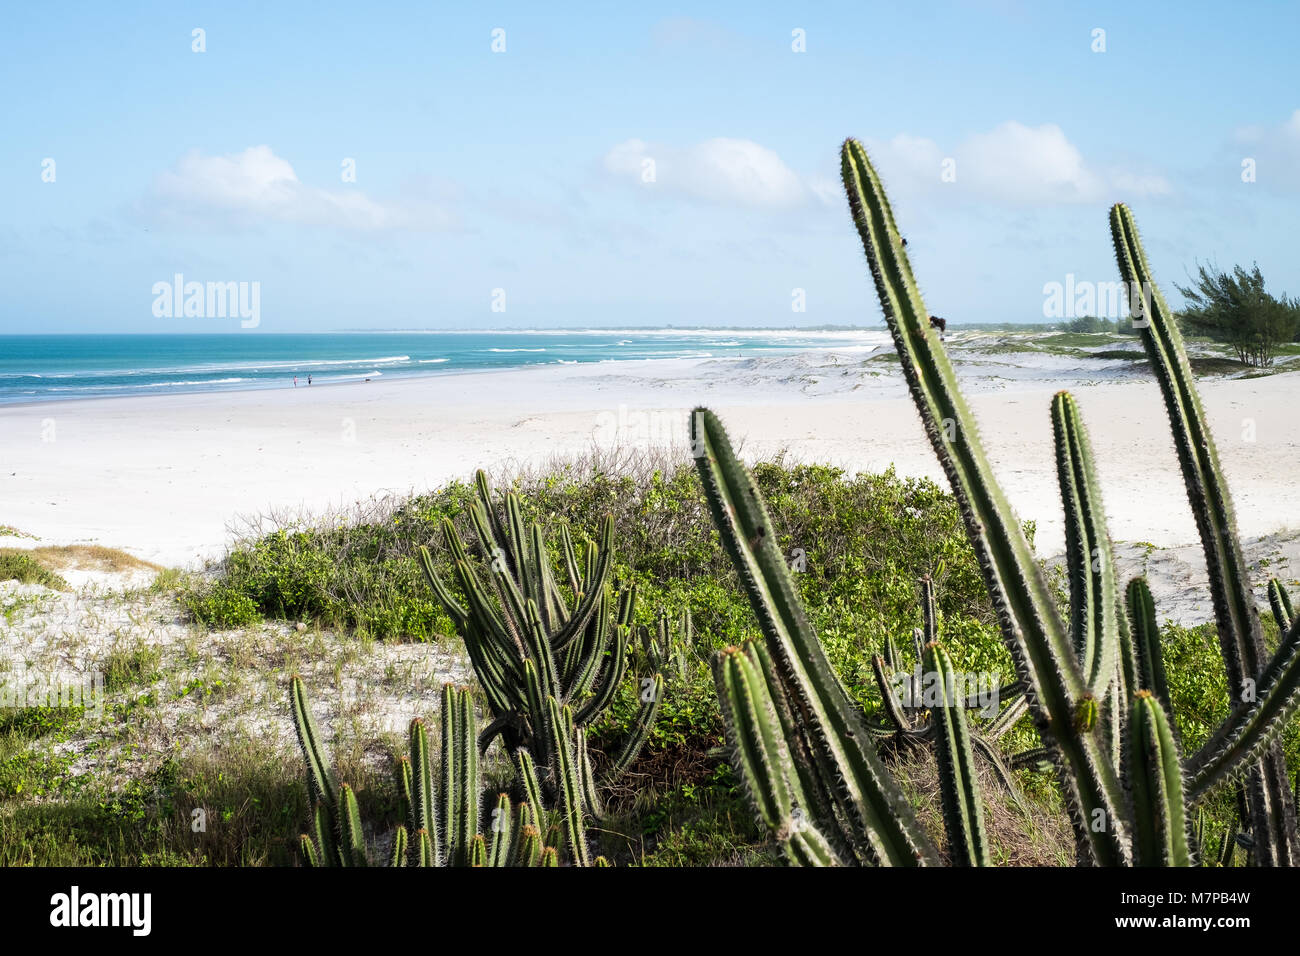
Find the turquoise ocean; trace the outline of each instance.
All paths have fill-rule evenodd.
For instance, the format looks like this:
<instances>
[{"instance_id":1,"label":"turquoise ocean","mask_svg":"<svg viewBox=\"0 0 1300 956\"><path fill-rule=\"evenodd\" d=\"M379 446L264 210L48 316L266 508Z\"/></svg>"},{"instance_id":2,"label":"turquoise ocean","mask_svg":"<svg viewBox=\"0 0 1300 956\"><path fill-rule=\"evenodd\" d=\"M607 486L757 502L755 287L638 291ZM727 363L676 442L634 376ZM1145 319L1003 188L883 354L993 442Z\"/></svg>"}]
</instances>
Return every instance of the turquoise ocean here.
<instances>
[{"instance_id":1,"label":"turquoise ocean","mask_svg":"<svg viewBox=\"0 0 1300 956\"><path fill-rule=\"evenodd\" d=\"M302 387L311 375L313 385L425 375L441 375L552 364L757 357L819 349L870 349L888 340L885 331L757 330L668 329L652 330L592 330L352 332L303 334L41 335L0 336L0 405L86 398L294 387L295 376Z\"/></svg>"}]
</instances>

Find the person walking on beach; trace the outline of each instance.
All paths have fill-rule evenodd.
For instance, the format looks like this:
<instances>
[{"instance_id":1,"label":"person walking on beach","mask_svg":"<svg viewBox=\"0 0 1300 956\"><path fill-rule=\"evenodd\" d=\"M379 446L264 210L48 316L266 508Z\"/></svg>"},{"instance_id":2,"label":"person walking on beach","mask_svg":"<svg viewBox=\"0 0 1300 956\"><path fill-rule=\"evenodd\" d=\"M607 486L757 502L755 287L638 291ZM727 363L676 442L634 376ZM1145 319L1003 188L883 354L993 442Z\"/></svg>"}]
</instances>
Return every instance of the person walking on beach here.
<instances>
[{"instance_id":1,"label":"person walking on beach","mask_svg":"<svg viewBox=\"0 0 1300 956\"><path fill-rule=\"evenodd\" d=\"M294 387L296 388L298 384L297 376L295 376L293 382L294 380Z\"/></svg>"}]
</instances>

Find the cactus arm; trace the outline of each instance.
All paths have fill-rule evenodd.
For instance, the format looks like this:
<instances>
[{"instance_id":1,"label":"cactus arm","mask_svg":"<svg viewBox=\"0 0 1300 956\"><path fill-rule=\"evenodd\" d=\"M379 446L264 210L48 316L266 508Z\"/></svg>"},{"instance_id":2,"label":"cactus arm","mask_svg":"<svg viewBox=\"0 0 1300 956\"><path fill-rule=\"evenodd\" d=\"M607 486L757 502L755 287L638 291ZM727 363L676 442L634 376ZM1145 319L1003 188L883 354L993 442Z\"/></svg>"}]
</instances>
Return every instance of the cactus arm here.
<instances>
[{"instance_id":1,"label":"cactus arm","mask_svg":"<svg viewBox=\"0 0 1300 956\"><path fill-rule=\"evenodd\" d=\"M531 594L538 582L528 562L528 534L523 517L521 501L518 494L514 492L507 492L504 497L512 560L512 571L518 576L526 591Z\"/></svg>"},{"instance_id":2,"label":"cactus arm","mask_svg":"<svg viewBox=\"0 0 1300 956\"><path fill-rule=\"evenodd\" d=\"M409 775L412 785L409 800L412 832L423 830L428 834L434 856L438 855L438 829L435 784L427 731L422 720L416 718L411 721L409 732Z\"/></svg>"},{"instance_id":3,"label":"cactus arm","mask_svg":"<svg viewBox=\"0 0 1300 956\"><path fill-rule=\"evenodd\" d=\"M925 647L938 640L939 616L936 600L933 580L929 575L925 575L920 581L922 614L923 618L923 641L914 638L916 645L917 656L918 662L923 656Z\"/></svg>"},{"instance_id":4,"label":"cactus arm","mask_svg":"<svg viewBox=\"0 0 1300 956\"><path fill-rule=\"evenodd\" d=\"M1222 638L1226 637L1233 666L1247 676L1259 673L1263 646L1252 638L1259 633L1259 625L1237 536L1232 504L1174 316L1155 283L1130 209L1119 203L1110 210L1110 225L1119 272L1133 300L1141 290L1141 332L1141 338L1164 399L1189 500L1205 552L1214 604Z\"/></svg>"},{"instance_id":5,"label":"cactus arm","mask_svg":"<svg viewBox=\"0 0 1300 956\"><path fill-rule=\"evenodd\" d=\"M394 774L399 799L400 809L399 815L409 822L414 822L417 818L412 781L411 761L409 756L403 755L395 759Z\"/></svg>"},{"instance_id":6,"label":"cactus arm","mask_svg":"<svg viewBox=\"0 0 1300 956\"><path fill-rule=\"evenodd\" d=\"M509 571L502 563L493 560L490 573L490 579L501 603L502 612L501 617L511 635L524 646L526 642L525 628L526 624L526 615L525 604L528 599L526 595Z\"/></svg>"},{"instance_id":7,"label":"cactus arm","mask_svg":"<svg viewBox=\"0 0 1300 956\"><path fill-rule=\"evenodd\" d=\"M1238 821L1234 818L1229 827L1225 830L1219 856L1218 863L1219 867L1228 867L1232 866L1238 830Z\"/></svg>"},{"instance_id":8,"label":"cactus arm","mask_svg":"<svg viewBox=\"0 0 1300 956\"><path fill-rule=\"evenodd\" d=\"M564 560L564 564L570 589L575 597L582 591L582 576L579 569L577 556L570 530L566 524L561 524L560 529L561 549Z\"/></svg>"},{"instance_id":9,"label":"cactus arm","mask_svg":"<svg viewBox=\"0 0 1300 956\"><path fill-rule=\"evenodd\" d=\"M358 806L353 789L345 783L340 785L339 792L340 801L339 810L340 840L344 865L351 867L364 867L368 865L363 827Z\"/></svg>"},{"instance_id":10,"label":"cactus arm","mask_svg":"<svg viewBox=\"0 0 1300 956\"><path fill-rule=\"evenodd\" d=\"M1237 776L1254 759L1269 748L1300 705L1300 621L1293 621L1290 629L1285 633L1277 651L1255 687L1253 701L1236 706L1226 720L1189 762L1189 801L1199 802L1213 786Z\"/></svg>"},{"instance_id":11,"label":"cactus arm","mask_svg":"<svg viewBox=\"0 0 1300 956\"><path fill-rule=\"evenodd\" d=\"M853 220L862 239L880 302L923 424L961 506L973 544L1009 641L1034 665L1028 677L1037 685L1051 674L1070 704L1085 692L1085 683L1069 640L1056 615L1049 590L1018 521L993 478L972 415L960 393L952 366L933 334L884 190L861 144L848 139L842 151L842 172Z\"/></svg>"},{"instance_id":12,"label":"cactus arm","mask_svg":"<svg viewBox=\"0 0 1300 956\"><path fill-rule=\"evenodd\" d=\"M497 806L494 806L491 816L491 843L487 858L487 866L510 866L510 847L513 836L511 829L513 811L508 793L497 793Z\"/></svg>"},{"instance_id":13,"label":"cactus arm","mask_svg":"<svg viewBox=\"0 0 1300 956\"><path fill-rule=\"evenodd\" d=\"M313 801L321 800L330 811L337 805L337 798L329 767L329 761L308 703L301 678L296 674L291 677L290 687L291 705L299 744L307 764L310 795Z\"/></svg>"},{"instance_id":14,"label":"cactus arm","mask_svg":"<svg viewBox=\"0 0 1300 956\"><path fill-rule=\"evenodd\" d=\"M925 648L924 665L927 675L937 675L939 685L937 702L930 707L931 721L937 730L936 747L945 829L948 835L950 861L957 866L989 866L988 839L985 828L982 796L964 712L964 703L955 696L955 674L950 658L940 644L932 642Z\"/></svg>"},{"instance_id":15,"label":"cactus arm","mask_svg":"<svg viewBox=\"0 0 1300 956\"><path fill-rule=\"evenodd\" d=\"M893 866L937 863L938 853L918 823L906 799L870 744L869 728L832 669L795 589L758 488L737 460L723 428L713 413L700 407L691 416L692 446L714 522L737 570L768 643L772 659L788 684L806 725L818 728L814 745L821 772L846 816L855 822L868 854Z\"/></svg>"},{"instance_id":16,"label":"cactus arm","mask_svg":"<svg viewBox=\"0 0 1300 956\"><path fill-rule=\"evenodd\" d=\"M822 785L818 775L817 759L813 753L809 735L797 726L791 706L791 695L786 682L775 667L764 641L755 641L745 644L745 651L761 669L763 679L779 723L781 736L785 740L795 771L795 776L791 780L796 803L805 808L811 818L820 822L835 846L837 858L846 859L853 855L845 849L856 843L854 833L847 828L837 816L831 796Z\"/></svg>"},{"instance_id":17,"label":"cactus arm","mask_svg":"<svg viewBox=\"0 0 1300 956\"><path fill-rule=\"evenodd\" d=\"M482 686L492 713L498 716L507 716L518 710L522 697L522 687L516 675L517 652L513 646L495 643L484 628L474 619L469 619L461 630L463 641L474 671Z\"/></svg>"},{"instance_id":18,"label":"cactus arm","mask_svg":"<svg viewBox=\"0 0 1300 956\"><path fill-rule=\"evenodd\" d=\"M629 629L620 625L613 636L610 652L596 680L594 695L582 704L577 713L576 722L579 727L584 726L611 703L626 672L627 662L627 646L630 636Z\"/></svg>"},{"instance_id":19,"label":"cactus arm","mask_svg":"<svg viewBox=\"0 0 1300 956\"><path fill-rule=\"evenodd\" d=\"M664 689L664 680L662 674L656 673L653 678L647 678L652 684L641 689L641 705L630 729L623 747L611 766L606 779L613 779L625 772L643 748L652 727L657 717Z\"/></svg>"},{"instance_id":20,"label":"cactus arm","mask_svg":"<svg viewBox=\"0 0 1300 956\"><path fill-rule=\"evenodd\" d=\"M1114 669L1113 678L1107 697L1104 728L1109 742L1111 763L1117 767L1123 767L1123 759L1125 715L1131 705L1132 693L1126 683L1122 666L1117 663Z\"/></svg>"},{"instance_id":21,"label":"cactus arm","mask_svg":"<svg viewBox=\"0 0 1300 956\"><path fill-rule=\"evenodd\" d=\"M421 830L416 833L413 846L414 858L414 865L421 868L438 866L438 860L431 841L429 831Z\"/></svg>"},{"instance_id":22,"label":"cactus arm","mask_svg":"<svg viewBox=\"0 0 1300 956\"><path fill-rule=\"evenodd\" d=\"M479 814L479 779L476 742L477 730L472 698L468 688L456 691L454 756L457 793L455 798L459 808L456 814L457 828L455 839L456 851L461 858L462 866L477 834Z\"/></svg>"},{"instance_id":23,"label":"cactus arm","mask_svg":"<svg viewBox=\"0 0 1300 956\"><path fill-rule=\"evenodd\" d=\"M557 622L553 620L550 581L548 574L549 558L545 547L540 524L534 523L530 526L528 539L529 551L528 557L531 568L529 595L535 603L545 632L550 632Z\"/></svg>"},{"instance_id":24,"label":"cactus arm","mask_svg":"<svg viewBox=\"0 0 1300 956\"><path fill-rule=\"evenodd\" d=\"M543 804L541 788L534 759L527 749L520 748L512 755L517 779L524 794L524 799L533 823L540 827L543 813Z\"/></svg>"},{"instance_id":25,"label":"cactus arm","mask_svg":"<svg viewBox=\"0 0 1300 956\"><path fill-rule=\"evenodd\" d=\"M308 834L301 834L299 838L299 847L301 856L305 867L310 868L320 868L322 865L321 858L316 844Z\"/></svg>"},{"instance_id":26,"label":"cactus arm","mask_svg":"<svg viewBox=\"0 0 1300 956\"><path fill-rule=\"evenodd\" d=\"M541 851L540 833L537 827L528 823L521 828L517 853L512 864L518 867L532 867L538 865L538 861Z\"/></svg>"},{"instance_id":27,"label":"cactus arm","mask_svg":"<svg viewBox=\"0 0 1300 956\"><path fill-rule=\"evenodd\" d=\"M860 142L846 140L842 154L842 173L853 219L862 240L885 318L890 328L915 405L957 500L1003 631L1040 731L1060 755L1060 775L1081 851L1106 866L1126 862L1130 851L1126 834L1125 797L1112 765L1094 735L1071 730L1072 714L1088 688L1069 637L1057 616L1049 587L1020 525L992 475L972 415L960 394L952 365L929 327L928 317L881 183ZM1099 813L1107 823L1100 832L1091 825Z\"/></svg>"},{"instance_id":28,"label":"cactus arm","mask_svg":"<svg viewBox=\"0 0 1300 956\"><path fill-rule=\"evenodd\" d=\"M982 729L981 735L991 740L999 740L1016 725L1019 721L1028 711L1028 702L1022 694L1007 704L989 724Z\"/></svg>"},{"instance_id":29,"label":"cactus arm","mask_svg":"<svg viewBox=\"0 0 1300 956\"><path fill-rule=\"evenodd\" d=\"M319 801L315 805L313 819L315 838L314 842L319 851L320 864L326 867L343 866L338 836L338 828L332 810Z\"/></svg>"},{"instance_id":30,"label":"cactus arm","mask_svg":"<svg viewBox=\"0 0 1300 956\"><path fill-rule=\"evenodd\" d=\"M1143 576L1130 579L1126 589L1126 599L1134 659L1136 685L1130 689L1134 695L1138 689L1149 690L1154 694L1167 714L1173 713L1161 647L1160 629L1157 622L1154 602L1148 584ZM1177 740L1177 728L1171 723L1171 729Z\"/></svg>"},{"instance_id":31,"label":"cactus arm","mask_svg":"<svg viewBox=\"0 0 1300 956\"><path fill-rule=\"evenodd\" d=\"M886 670L887 666L881 655L877 654L872 656L872 670L887 716L898 733L905 733L911 729L911 722L900 705L892 679L895 672Z\"/></svg>"},{"instance_id":32,"label":"cactus arm","mask_svg":"<svg viewBox=\"0 0 1300 956\"><path fill-rule=\"evenodd\" d=\"M544 767L549 765L555 744L550 735L549 726L545 718L545 694L540 681L536 666L532 660L525 660L523 665L528 718L532 732L531 741L537 752L536 757Z\"/></svg>"},{"instance_id":33,"label":"cactus arm","mask_svg":"<svg viewBox=\"0 0 1300 956\"><path fill-rule=\"evenodd\" d=\"M395 868L407 865L408 843L408 836L406 828L399 824L395 832L392 852L389 865Z\"/></svg>"},{"instance_id":34,"label":"cactus arm","mask_svg":"<svg viewBox=\"0 0 1300 956\"><path fill-rule=\"evenodd\" d=\"M488 866L488 849L485 839L481 834L475 833L469 845L469 852L466 859L466 865L472 868L482 868Z\"/></svg>"},{"instance_id":35,"label":"cactus arm","mask_svg":"<svg viewBox=\"0 0 1300 956\"><path fill-rule=\"evenodd\" d=\"M476 469L474 481L478 502L482 507L484 520L490 523L487 538L494 538L501 541L509 540L505 528L493 506L490 482L486 473L483 469Z\"/></svg>"},{"instance_id":36,"label":"cactus arm","mask_svg":"<svg viewBox=\"0 0 1300 956\"><path fill-rule=\"evenodd\" d=\"M547 697L547 719L551 725L557 742L555 763L558 787L561 796L560 807L570 857L576 865L585 867L590 864L583 820L583 804L581 786L578 776L571 732L565 732L572 721L571 715L562 712L554 697Z\"/></svg>"},{"instance_id":37,"label":"cactus arm","mask_svg":"<svg viewBox=\"0 0 1300 956\"><path fill-rule=\"evenodd\" d=\"M841 862L830 843L815 826L805 822L800 824L789 840L790 852L800 866L840 866Z\"/></svg>"},{"instance_id":38,"label":"cactus arm","mask_svg":"<svg viewBox=\"0 0 1300 956\"><path fill-rule=\"evenodd\" d=\"M1190 866L1193 860L1188 840L1188 821L1186 817L1182 766L1164 709L1149 691L1137 691L1128 726L1129 738L1125 750L1128 763L1126 771L1134 808L1134 842L1136 863L1145 866Z\"/></svg>"},{"instance_id":39,"label":"cactus arm","mask_svg":"<svg viewBox=\"0 0 1300 956\"><path fill-rule=\"evenodd\" d=\"M737 647L729 647L714 658L714 675L733 761L758 820L781 847L792 863L802 865L817 862L823 845L832 860L836 857L807 817L807 805L797 783L786 741L772 701L766 677L754 658Z\"/></svg>"},{"instance_id":40,"label":"cactus arm","mask_svg":"<svg viewBox=\"0 0 1300 956\"><path fill-rule=\"evenodd\" d=\"M556 648L562 648L584 628L600 603L612 565L614 524L612 516L607 516L602 523L601 540L597 552L597 561L594 574L588 576L584 582L585 588L572 615L558 631L554 639Z\"/></svg>"},{"instance_id":41,"label":"cactus arm","mask_svg":"<svg viewBox=\"0 0 1300 956\"><path fill-rule=\"evenodd\" d=\"M1141 339L1163 396L1188 497L1204 550L1222 652L1230 686L1242 687L1245 679L1257 679L1263 670L1266 654L1261 627L1238 538L1232 503L1173 314L1155 282L1130 209L1119 203L1110 210L1110 225L1118 268L1133 300L1140 289ZM1250 776L1246 790L1257 861L1266 865L1291 865L1300 860L1300 836L1297 832L1295 806L1280 744L1265 749Z\"/></svg>"},{"instance_id":42,"label":"cactus arm","mask_svg":"<svg viewBox=\"0 0 1300 956\"><path fill-rule=\"evenodd\" d=\"M585 732L580 729L574 736L576 760L582 796L585 807L592 817L598 820L603 814L602 802L597 791L587 739Z\"/></svg>"},{"instance_id":43,"label":"cactus arm","mask_svg":"<svg viewBox=\"0 0 1300 956\"><path fill-rule=\"evenodd\" d=\"M1052 401L1051 410L1060 488L1065 508L1068 571L1070 583L1072 636L1090 691L1099 698L1104 697L1118 661L1118 597L1112 550L1089 441L1074 398L1067 392L1057 392Z\"/></svg>"},{"instance_id":44,"label":"cactus arm","mask_svg":"<svg viewBox=\"0 0 1300 956\"><path fill-rule=\"evenodd\" d=\"M539 666L539 679L545 692L552 695L561 696L559 677L550 641L547 636L538 608L533 599L529 597L525 610L526 632L530 657Z\"/></svg>"},{"instance_id":45,"label":"cactus arm","mask_svg":"<svg viewBox=\"0 0 1300 956\"><path fill-rule=\"evenodd\" d=\"M1295 617L1295 615L1287 589L1278 578L1271 578L1268 585L1268 595L1272 612L1280 633L1286 633Z\"/></svg>"},{"instance_id":46,"label":"cactus arm","mask_svg":"<svg viewBox=\"0 0 1300 956\"><path fill-rule=\"evenodd\" d=\"M884 659L889 668L894 671L900 670L902 665L900 656L893 638L892 634L886 634L885 640Z\"/></svg>"},{"instance_id":47,"label":"cactus arm","mask_svg":"<svg viewBox=\"0 0 1300 956\"><path fill-rule=\"evenodd\" d=\"M570 700L581 700L590 690L599 672L598 668L604 657L608 644L610 630L608 616L608 597L605 597L588 627L578 654L578 660L571 678L569 696ZM570 647L579 647L576 643Z\"/></svg>"},{"instance_id":48,"label":"cactus arm","mask_svg":"<svg viewBox=\"0 0 1300 956\"><path fill-rule=\"evenodd\" d=\"M524 539L510 535L492 502L491 489L485 472L480 469L475 474L475 484L479 500L475 507L471 509L471 516L474 522L481 546L487 556L491 561L491 545L500 546L512 572L517 573L520 567L521 556L518 550ZM507 512L508 511L510 494L505 494Z\"/></svg>"},{"instance_id":49,"label":"cactus arm","mask_svg":"<svg viewBox=\"0 0 1300 956\"><path fill-rule=\"evenodd\" d=\"M538 528L536 536L535 560L538 564L542 578L542 587L547 613L543 618L548 621L547 627L549 631L568 621L569 613L556 580L552 562Z\"/></svg>"},{"instance_id":50,"label":"cactus arm","mask_svg":"<svg viewBox=\"0 0 1300 956\"><path fill-rule=\"evenodd\" d=\"M462 829L459 817L462 807L457 798L460 791L457 775L460 768L455 751L457 734L457 694L452 684L444 684L440 720L441 749L440 754L440 785L437 792L439 811L439 827L429 830L432 841L437 841L436 833L440 830L442 835L441 846L435 845L435 865L442 865L444 858L448 864L453 863L453 854L456 849L456 840Z\"/></svg>"},{"instance_id":51,"label":"cactus arm","mask_svg":"<svg viewBox=\"0 0 1300 956\"><path fill-rule=\"evenodd\" d=\"M432 558L427 548L422 546L417 553L418 559L426 578L438 599L453 620L453 624L458 630L462 629L468 618L467 612L454 597L434 568Z\"/></svg>"},{"instance_id":52,"label":"cactus arm","mask_svg":"<svg viewBox=\"0 0 1300 956\"><path fill-rule=\"evenodd\" d=\"M522 619L522 605L519 605L519 618L511 618L509 614L502 615L489 598L483 585L467 560L457 560L456 567L458 580L465 594L471 618L483 633L502 647L513 648L520 658L526 656L523 642L513 622ZM497 583L501 579L510 580L507 574L494 572L492 576ZM503 593L502 598L503 608L507 599Z\"/></svg>"}]
</instances>

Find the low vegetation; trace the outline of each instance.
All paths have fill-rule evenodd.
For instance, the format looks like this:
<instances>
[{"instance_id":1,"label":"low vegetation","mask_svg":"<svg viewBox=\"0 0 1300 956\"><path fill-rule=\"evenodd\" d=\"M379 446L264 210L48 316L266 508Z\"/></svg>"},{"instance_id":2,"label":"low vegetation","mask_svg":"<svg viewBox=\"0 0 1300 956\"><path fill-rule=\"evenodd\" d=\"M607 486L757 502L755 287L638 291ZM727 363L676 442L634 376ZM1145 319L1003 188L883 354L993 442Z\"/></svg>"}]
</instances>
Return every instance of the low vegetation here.
<instances>
[{"instance_id":1,"label":"low vegetation","mask_svg":"<svg viewBox=\"0 0 1300 956\"><path fill-rule=\"evenodd\" d=\"M16 549L0 549L0 581L16 581L22 584L36 584L55 590L65 591L69 589L68 582L27 551Z\"/></svg>"}]
</instances>

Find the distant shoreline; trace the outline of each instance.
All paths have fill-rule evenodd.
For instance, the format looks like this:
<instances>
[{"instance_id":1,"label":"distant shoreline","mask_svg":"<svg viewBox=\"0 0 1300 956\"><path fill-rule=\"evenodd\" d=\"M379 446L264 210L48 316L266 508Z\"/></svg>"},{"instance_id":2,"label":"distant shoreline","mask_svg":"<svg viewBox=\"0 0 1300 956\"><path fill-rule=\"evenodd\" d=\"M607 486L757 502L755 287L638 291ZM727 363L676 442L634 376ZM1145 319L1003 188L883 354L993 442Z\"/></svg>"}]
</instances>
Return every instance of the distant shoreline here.
<instances>
[{"instance_id":1,"label":"distant shoreline","mask_svg":"<svg viewBox=\"0 0 1300 956\"><path fill-rule=\"evenodd\" d=\"M469 371L678 358L720 358L841 347L884 347L889 337L882 331L837 332L781 330L659 330L649 331L496 331L399 333L90 335L20 336L0 340L0 406L75 399L150 394L224 393L292 386L295 375L302 385L310 375L316 384Z\"/></svg>"}]
</instances>

